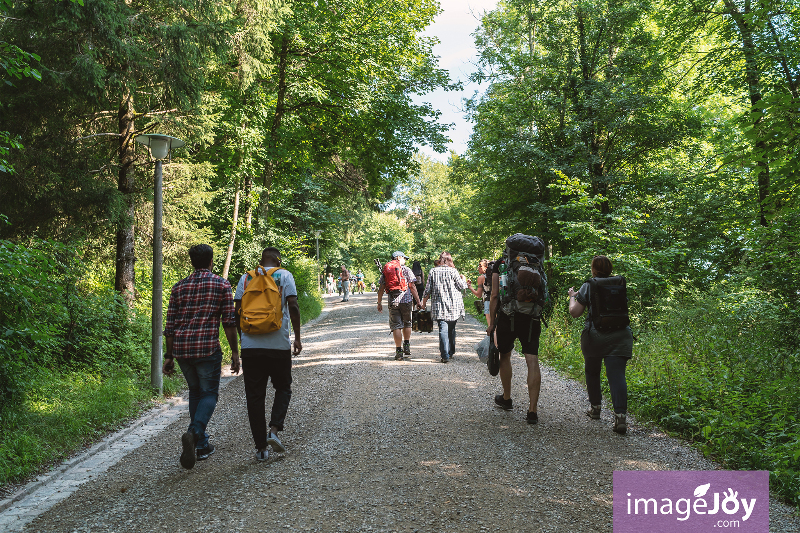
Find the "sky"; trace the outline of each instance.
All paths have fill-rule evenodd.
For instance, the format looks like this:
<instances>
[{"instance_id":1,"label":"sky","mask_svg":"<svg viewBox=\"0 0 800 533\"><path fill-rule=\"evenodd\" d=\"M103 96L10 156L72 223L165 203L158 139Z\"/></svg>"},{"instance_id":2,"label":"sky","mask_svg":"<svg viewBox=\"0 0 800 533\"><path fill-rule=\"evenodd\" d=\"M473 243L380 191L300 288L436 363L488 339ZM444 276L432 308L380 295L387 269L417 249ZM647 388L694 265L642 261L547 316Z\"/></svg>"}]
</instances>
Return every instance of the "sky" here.
<instances>
[{"instance_id":1,"label":"sky","mask_svg":"<svg viewBox=\"0 0 800 533\"><path fill-rule=\"evenodd\" d=\"M454 123L447 135L453 140L448 146L448 151L453 150L460 154L465 151L471 130L471 125L464 117L462 99L472 96L476 90L482 91L486 86L480 87L468 80L469 74L474 71L477 54L472 35L480 24L479 19L483 12L494 9L497 0L440 0L442 11L424 34L438 37L440 43L433 48L434 54L439 57L439 67L449 70L452 81L463 81L464 90L447 92L440 90L415 98L415 102L429 102L441 112L440 122L447 124ZM423 153L443 162L447 161L449 154L437 154L428 147L420 147Z\"/></svg>"}]
</instances>

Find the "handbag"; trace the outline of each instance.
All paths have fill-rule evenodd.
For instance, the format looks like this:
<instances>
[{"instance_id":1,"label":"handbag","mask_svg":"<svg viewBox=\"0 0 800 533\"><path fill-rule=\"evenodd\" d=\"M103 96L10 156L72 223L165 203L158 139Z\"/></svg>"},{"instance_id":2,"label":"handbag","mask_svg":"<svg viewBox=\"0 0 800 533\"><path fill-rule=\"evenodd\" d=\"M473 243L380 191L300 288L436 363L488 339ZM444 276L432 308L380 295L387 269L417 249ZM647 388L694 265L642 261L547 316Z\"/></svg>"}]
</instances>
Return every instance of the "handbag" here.
<instances>
[{"instance_id":1,"label":"handbag","mask_svg":"<svg viewBox=\"0 0 800 533\"><path fill-rule=\"evenodd\" d=\"M484 304L482 300L474 300L473 302L477 313L480 315L484 315Z\"/></svg>"}]
</instances>

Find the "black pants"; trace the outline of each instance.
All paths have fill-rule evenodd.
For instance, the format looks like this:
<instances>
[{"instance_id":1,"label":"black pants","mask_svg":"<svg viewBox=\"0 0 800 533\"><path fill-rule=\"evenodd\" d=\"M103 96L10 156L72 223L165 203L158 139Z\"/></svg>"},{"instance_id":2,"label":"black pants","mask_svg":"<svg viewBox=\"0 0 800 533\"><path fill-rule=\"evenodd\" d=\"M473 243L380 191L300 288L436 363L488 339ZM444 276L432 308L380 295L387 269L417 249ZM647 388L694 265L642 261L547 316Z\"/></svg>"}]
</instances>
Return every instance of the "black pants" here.
<instances>
[{"instance_id":1,"label":"black pants","mask_svg":"<svg viewBox=\"0 0 800 533\"><path fill-rule=\"evenodd\" d=\"M606 368L606 374L609 384L614 412L618 414L623 414L627 412L627 386L625 372L628 358L620 356L609 356L601 357L584 355L585 367L585 375L590 405L601 405L602 396L600 376L603 362Z\"/></svg>"},{"instance_id":2,"label":"black pants","mask_svg":"<svg viewBox=\"0 0 800 533\"><path fill-rule=\"evenodd\" d=\"M242 365L246 399L249 421L256 449L264 449L267 445L267 425L265 417L266 411L265 405L267 384L271 377L275 393L269 426L282 430L284 426L284 422L292 394L291 389L292 378L291 369L292 364L290 351L251 349L242 349Z\"/></svg>"}]
</instances>

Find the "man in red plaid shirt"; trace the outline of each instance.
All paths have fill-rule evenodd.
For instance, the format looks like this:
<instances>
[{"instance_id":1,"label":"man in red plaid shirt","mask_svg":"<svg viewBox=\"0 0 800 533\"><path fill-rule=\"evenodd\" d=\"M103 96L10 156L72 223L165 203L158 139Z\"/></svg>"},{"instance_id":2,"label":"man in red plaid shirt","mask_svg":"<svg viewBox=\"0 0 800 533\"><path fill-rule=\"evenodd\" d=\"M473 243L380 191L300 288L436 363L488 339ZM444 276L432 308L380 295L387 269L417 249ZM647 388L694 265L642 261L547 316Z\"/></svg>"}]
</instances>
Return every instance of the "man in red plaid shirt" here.
<instances>
[{"instance_id":1,"label":"man in red plaid shirt","mask_svg":"<svg viewBox=\"0 0 800 533\"><path fill-rule=\"evenodd\" d=\"M195 272L174 285L171 292L164 332L166 347L163 370L166 375L174 374L174 360L176 358L189 387L189 410L191 422L188 429L182 436L182 452L180 461L183 468L192 469L196 461L208 458L215 451L205 431L217 403L221 372L222 353L219 338L219 328L222 323L232 354L231 372L237 374L240 367L236 324L231 285L227 280L212 273L213 250L209 245L201 244L190 247L189 254Z\"/></svg>"}]
</instances>

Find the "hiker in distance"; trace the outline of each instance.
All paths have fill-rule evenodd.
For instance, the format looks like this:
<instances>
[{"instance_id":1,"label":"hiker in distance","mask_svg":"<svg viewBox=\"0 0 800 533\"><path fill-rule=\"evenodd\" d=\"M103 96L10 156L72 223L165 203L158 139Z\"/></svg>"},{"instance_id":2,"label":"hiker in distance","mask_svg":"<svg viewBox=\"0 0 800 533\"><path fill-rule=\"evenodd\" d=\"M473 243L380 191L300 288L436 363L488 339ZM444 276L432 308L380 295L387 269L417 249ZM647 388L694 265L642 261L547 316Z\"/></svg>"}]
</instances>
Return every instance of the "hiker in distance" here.
<instances>
[{"instance_id":1,"label":"hiker in distance","mask_svg":"<svg viewBox=\"0 0 800 533\"><path fill-rule=\"evenodd\" d=\"M281 266L281 257L278 248L269 247L263 250L260 263L255 269L242 275L238 283L234 300L236 313L240 318L237 325L241 338L243 375L248 416L256 451L256 460L265 461L269 454L268 447L279 454L286 451L277 434L284 429L284 423L292 393L291 356L300 354L302 347L300 333L301 321L295 282L292 274ZM270 378L275 392L268 429L265 416L266 389ZM289 330L290 321L294 332L294 342L290 343Z\"/></svg>"},{"instance_id":2,"label":"hiker in distance","mask_svg":"<svg viewBox=\"0 0 800 533\"><path fill-rule=\"evenodd\" d=\"M489 320L491 285L491 278L487 274L489 263L489 259L483 259L479 261L478 271L479 275L476 281L477 290L472 287L471 279L467 279L468 288L476 298L480 298L480 301L476 301L476 308L479 306L486 319L488 324Z\"/></svg>"},{"instance_id":3,"label":"hiker in distance","mask_svg":"<svg viewBox=\"0 0 800 533\"><path fill-rule=\"evenodd\" d=\"M380 276L377 297L377 311L383 312L382 300L384 292L388 293L389 321L389 327L395 343L395 360L401 360L410 355L410 338L412 330L412 316L413 304L416 303L418 307L422 307L415 284L416 279L411 269L405 266L407 258L403 252L396 251L392 255L393 259L384 265Z\"/></svg>"},{"instance_id":4,"label":"hiker in distance","mask_svg":"<svg viewBox=\"0 0 800 533\"><path fill-rule=\"evenodd\" d=\"M465 317L465 311L463 303L462 291L467 288L466 278L456 270L451 255L447 252L442 252L438 260L438 265L429 271L422 302L422 309L426 307L429 297L432 302L431 316L433 320L437 321L439 330L439 344L441 363L448 363L455 355L456 325L458 319Z\"/></svg>"},{"instance_id":5,"label":"hiker in distance","mask_svg":"<svg viewBox=\"0 0 800 533\"><path fill-rule=\"evenodd\" d=\"M587 415L594 420L600 420L602 395L601 388L601 365L605 365L615 415L613 430L621 435L627 432L627 402L626 365L632 356L633 338L629 323L626 286L626 279L622 276L611 277L612 269L611 261L605 256L595 256L591 263L591 278L585 282L577 292L571 286L568 291L569 297L569 312L572 317L579 318L588 307L584 328L581 334L581 349L584 357L586 382L590 405Z\"/></svg>"},{"instance_id":6,"label":"hiker in distance","mask_svg":"<svg viewBox=\"0 0 800 533\"><path fill-rule=\"evenodd\" d=\"M210 443L206 428L216 407L221 374L222 352L219 340L219 330L221 321L232 353L231 373L238 374L240 365L236 332L236 321L230 283L223 278L212 273L213 259L213 250L207 243L191 246L188 253L195 272L174 285L171 291L164 332L166 351L164 356L163 373L169 376L174 373L174 360L177 360L189 388L189 403L190 425L182 437L181 465L187 469L193 468L197 460L207 459L214 451L214 446Z\"/></svg>"},{"instance_id":7,"label":"hiker in distance","mask_svg":"<svg viewBox=\"0 0 800 533\"><path fill-rule=\"evenodd\" d=\"M521 234L516 234L506 239L504 254L494 262L491 275L490 318L487 334L491 337L496 332L497 347L500 353L500 375L503 393L495 396L495 405L507 411L514 410L511 395L512 367L510 358L516 338L520 340L527 367L527 380L529 399L526 421L535 425L538 421L538 401L541 383L541 373L538 360L538 353L543 306L547 298L547 279L543 269L544 243L540 238Z\"/></svg>"},{"instance_id":8,"label":"hiker in distance","mask_svg":"<svg viewBox=\"0 0 800 533\"><path fill-rule=\"evenodd\" d=\"M341 301L344 302L349 301L350 291L350 273L344 265L341 265L341 270L340 277L343 291L344 295Z\"/></svg>"}]
</instances>

